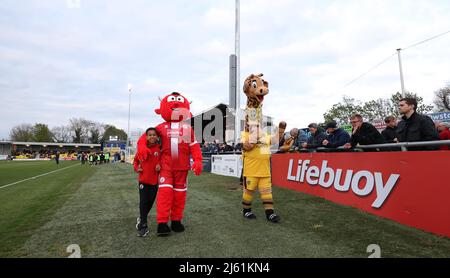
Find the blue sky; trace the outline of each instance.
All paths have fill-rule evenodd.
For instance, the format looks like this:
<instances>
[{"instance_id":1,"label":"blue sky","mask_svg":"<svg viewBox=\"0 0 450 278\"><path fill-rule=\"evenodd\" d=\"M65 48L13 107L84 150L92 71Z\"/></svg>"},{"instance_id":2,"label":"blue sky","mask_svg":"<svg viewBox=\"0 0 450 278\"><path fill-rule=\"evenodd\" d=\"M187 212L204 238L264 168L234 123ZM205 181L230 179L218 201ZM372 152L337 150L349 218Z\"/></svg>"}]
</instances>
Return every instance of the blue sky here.
<instances>
[{"instance_id":1,"label":"blue sky","mask_svg":"<svg viewBox=\"0 0 450 278\"><path fill-rule=\"evenodd\" d=\"M115 125L126 130L128 111L127 83L133 83L131 129L144 129L162 121L153 111L158 105L157 97L173 91L180 91L193 102L192 107L194 114L221 102L228 102L228 56L234 52L234 0L161 1L133 0L128 1L72 0L20 1L0 0L0 15L0 139L8 137L10 129L17 124L43 122L52 127L68 124L70 118L79 117ZM270 92L264 103L265 113L288 123L288 129L322 121L324 112L345 95L362 100L385 97L400 90L398 62L395 56L350 86L344 85L393 53L396 48L407 46L437 34L450 30L450 1L405 1L355 1L241 0L241 82L248 74L262 72L269 82ZM450 33L430 42L405 50L402 54L406 88L423 96L426 102L432 103L433 92L450 83Z\"/></svg>"}]
</instances>

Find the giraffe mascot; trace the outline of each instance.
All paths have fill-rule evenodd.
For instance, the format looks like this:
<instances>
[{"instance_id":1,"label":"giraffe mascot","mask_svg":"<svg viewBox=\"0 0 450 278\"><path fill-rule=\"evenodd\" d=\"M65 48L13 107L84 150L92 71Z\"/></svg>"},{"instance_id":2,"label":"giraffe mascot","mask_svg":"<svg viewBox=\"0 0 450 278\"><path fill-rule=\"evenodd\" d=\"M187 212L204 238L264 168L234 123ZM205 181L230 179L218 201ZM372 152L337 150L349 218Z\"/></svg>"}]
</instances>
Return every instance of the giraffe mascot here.
<instances>
[{"instance_id":1,"label":"giraffe mascot","mask_svg":"<svg viewBox=\"0 0 450 278\"><path fill-rule=\"evenodd\" d=\"M195 138L193 129L190 124L184 121L192 117L189 101L179 93L174 92L161 99L160 108L155 110L165 121L156 127L157 132L161 139L161 149L160 163L161 167L157 199L157 235L168 235L171 231L178 232L183 232L185 228L181 222L185 205L187 188L187 180L188 170L192 169L195 175L200 175L202 171L202 155L200 147ZM147 155L146 137L144 133L138 141L138 155L143 158ZM192 156L193 162L192 167L190 163L190 156ZM169 220L171 220L171 226L167 225Z\"/></svg>"},{"instance_id":2,"label":"giraffe mascot","mask_svg":"<svg viewBox=\"0 0 450 278\"><path fill-rule=\"evenodd\" d=\"M247 105L245 111L245 125L242 137L243 149L243 173L244 181L243 198L242 202L243 206L243 216L248 219L256 219L256 215L251 210L251 205L253 198L254 192L258 190L263 203L267 220L276 223L280 221L280 217L274 213L273 202L271 179L270 162L270 153L271 138L270 134L264 134L262 127L262 105L264 98L269 93L268 82L262 79L263 74L254 75L252 73L244 82L243 90L247 97Z\"/></svg>"}]
</instances>

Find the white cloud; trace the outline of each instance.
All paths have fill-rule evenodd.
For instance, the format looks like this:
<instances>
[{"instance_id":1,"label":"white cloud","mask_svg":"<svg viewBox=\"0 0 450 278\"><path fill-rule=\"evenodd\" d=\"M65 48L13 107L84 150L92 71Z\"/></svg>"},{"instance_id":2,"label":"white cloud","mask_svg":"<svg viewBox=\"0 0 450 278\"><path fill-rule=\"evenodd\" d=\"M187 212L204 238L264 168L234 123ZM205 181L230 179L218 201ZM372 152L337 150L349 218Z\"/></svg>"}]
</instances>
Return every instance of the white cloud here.
<instances>
[{"instance_id":1,"label":"white cloud","mask_svg":"<svg viewBox=\"0 0 450 278\"><path fill-rule=\"evenodd\" d=\"M128 103L127 84L133 82L132 107L132 125L143 129L162 120L153 111L158 105L157 97L173 91L180 91L193 101L192 110L197 113L220 102L228 103L228 57L234 50L234 1L155 1L135 0L129 3L118 1L83 1L80 9L68 9L64 1L30 1L25 6L15 1L6 1L0 8L0 14L5 20L0 21L0 102L9 104L1 109L0 138L8 136L11 126L24 122L45 122L52 126L66 124L70 117L82 117L126 128ZM356 1L241 0L241 82L248 74L263 72L270 85L270 93L265 102L264 111L278 120L286 120L289 126L304 127L310 122L321 122L323 113L345 95L363 100L387 96L400 90L397 56L393 56L380 66L349 86L343 86L400 48L450 29L448 18L450 3L444 0ZM427 102L431 102L434 91L449 83L450 61L450 34L440 38L402 52L406 88L421 95ZM241 100L245 105L245 97L242 93Z\"/></svg>"}]
</instances>

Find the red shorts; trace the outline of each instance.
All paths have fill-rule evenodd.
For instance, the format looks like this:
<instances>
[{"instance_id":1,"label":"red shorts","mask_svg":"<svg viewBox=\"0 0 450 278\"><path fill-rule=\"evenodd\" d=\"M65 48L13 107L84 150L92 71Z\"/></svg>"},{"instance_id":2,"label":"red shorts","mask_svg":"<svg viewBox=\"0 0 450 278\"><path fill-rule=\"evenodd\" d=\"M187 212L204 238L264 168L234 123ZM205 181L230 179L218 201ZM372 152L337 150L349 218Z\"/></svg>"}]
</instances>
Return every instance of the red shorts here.
<instances>
[{"instance_id":1,"label":"red shorts","mask_svg":"<svg viewBox=\"0 0 450 278\"><path fill-rule=\"evenodd\" d=\"M169 171L165 170L161 170L160 173L159 184L159 188L168 187L179 189L187 189L187 179L188 171L186 170L181 171L177 170Z\"/></svg>"}]
</instances>

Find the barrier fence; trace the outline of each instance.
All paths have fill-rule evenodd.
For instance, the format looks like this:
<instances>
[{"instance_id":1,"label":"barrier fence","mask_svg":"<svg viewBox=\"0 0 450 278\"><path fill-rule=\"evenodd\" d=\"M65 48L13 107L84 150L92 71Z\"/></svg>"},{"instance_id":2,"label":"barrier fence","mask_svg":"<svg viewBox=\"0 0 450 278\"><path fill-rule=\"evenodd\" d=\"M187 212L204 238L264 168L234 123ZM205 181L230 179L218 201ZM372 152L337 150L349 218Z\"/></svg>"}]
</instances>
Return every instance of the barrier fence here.
<instances>
[{"instance_id":1,"label":"barrier fence","mask_svg":"<svg viewBox=\"0 0 450 278\"><path fill-rule=\"evenodd\" d=\"M450 156L450 151L427 151L423 152L384 152L362 153L299 153L277 154L272 155L272 181L274 185L321 197L339 204L355 207L370 213L390 219L403 224L445 236L450 237L450 203L448 199L450 195L450 180L446 177L449 168Z\"/></svg>"},{"instance_id":2,"label":"barrier fence","mask_svg":"<svg viewBox=\"0 0 450 278\"><path fill-rule=\"evenodd\" d=\"M415 147L450 145L450 139L441 141L415 142L359 146L355 149L331 149L301 150L288 153L277 153L272 155L272 181L274 185L321 197L339 204L355 207L367 212L390 219L402 224L420 229L440 235L450 237L450 182L448 171L450 163L450 151L407 151L409 147ZM206 164L210 163L209 169L215 174L239 177L242 169L239 153L230 153L228 154L206 154L210 158L203 161ZM386 149L390 151L370 152L363 152L363 149L375 149L381 150ZM393 147L400 151L392 151Z\"/></svg>"}]
</instances>

